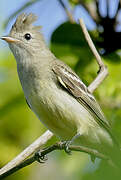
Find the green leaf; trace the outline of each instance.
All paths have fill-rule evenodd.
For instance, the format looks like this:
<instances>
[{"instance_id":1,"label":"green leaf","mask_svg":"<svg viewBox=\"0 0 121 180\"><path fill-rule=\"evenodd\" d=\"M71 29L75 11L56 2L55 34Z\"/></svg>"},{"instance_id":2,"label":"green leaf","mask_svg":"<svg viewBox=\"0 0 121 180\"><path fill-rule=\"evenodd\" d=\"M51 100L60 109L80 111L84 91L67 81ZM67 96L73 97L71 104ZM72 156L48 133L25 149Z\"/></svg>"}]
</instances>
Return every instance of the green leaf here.
<instances>
[{"instance_id":1,"label":"green leaf","mask_svg":"<svg viewBox=\"0 0 121 180\"><path fill-rule=\"evenodd\" d=\"M77 24L72 24L69 22L68 22L61 24L53 33L51 39L51 47L50 45L52 52L57 56L55 57L59 58L65 62L77 71L81 67L83 71L86 66L90 63L93 57L93 56L89 48L85 39L82 31L79 25Z\"/></svg>"},{"instance_id":2,"label":"green leaf","mask_svg":"<svg viewBox=\"0 0 121 180\"><path fill-rule=\"evenodd\" d=\"M89 3L94 1L92 0L80 0L82 1L78 0L69 0L69 2L73 5L77 5L82 3L86 3L84 4Z\"/></svg>"}]
</instances>

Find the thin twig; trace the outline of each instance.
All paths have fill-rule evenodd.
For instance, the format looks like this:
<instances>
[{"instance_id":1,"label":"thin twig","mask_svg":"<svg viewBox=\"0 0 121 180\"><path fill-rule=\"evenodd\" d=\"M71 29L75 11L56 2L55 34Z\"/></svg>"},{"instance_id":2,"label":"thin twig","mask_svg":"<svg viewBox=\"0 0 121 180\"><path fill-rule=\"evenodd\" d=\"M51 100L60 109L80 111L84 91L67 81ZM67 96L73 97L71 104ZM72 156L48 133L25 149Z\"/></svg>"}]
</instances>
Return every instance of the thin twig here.
<instances>
[{"instance_id":1,"label":"thin twig","mask_svg":"<svg viewBox=\"0 0 121 180\"><path fill-rule=\"evenodd\" d=\"M61 5L65 11L69 20L71 23L75 23L75 21L73 17L72 13L70 13L70 12L66 7L63 1L61 0L59 0L59 1Z\"/></svg>"},{"instance_id":2,"label":"thin twig","mask_svg":"<svg viewBox=\"0 0 121 180\"><path fill-rule=\"evenodd\" d=\"M80 21L80 25L84 34L85 38L88 43L89 46L93 53L96 58L97 62L99 66L104 66L104 64L101 59L101 58L94 45L88 32L84 23L82 19L78 20Z\"/></svg>"},{"instance_id":3,"label":"thin twig","mask_svg":"<svg viewBox=\"0 0 121 180\"><path fill-rule=\"evenodd\" d=\"M86 40L91 50L94 55L99 66L99 71L98 75L92 83L88 86L88 90L92 93L93 93L95 89L99 86L106 77L108 74L107 68L104 64L99 54L94 45L88 32L84 23L82 19L79 20L80 24L80 25L84 34Z\"/></svg>"},{"instance_id":4,"label":"thin twig","mask_svg":"<svg viewBox=\"0 0 121 180\"><path fill-rule=\"evenodd\" d=\"M119 14L121 7L121 2L119 0L118 5L116 12L114 16L116 19L116 21Z\"/></svg>"},{"instance_id":5,"label":"thin twig","mask_svg":"<svg viewBox=\"0 0 121 180\"><path fill-rule=\"evenodd\" d=\"M80 3L87 12L92 19L96 24L97 26L99 23L99 21L100 19L97 13L96 4L95 2L91 3L93 2L90 3L86 3L82 0L79 1Z\"/></svg>"},{"instance_id":6,"label":"thin twig","mask_svg":"<svg viewBox=\"0 0 121 180\"><path fill-rule=\"evenodd\" d=\"M39 151L39 152L34 154L34 155L23 162L14 167L8 171L4 173L1 176L0 174L0 179L2 179L9 176L10 175L23 168L31 164L36 161L37 161L41 162L41 158L42 160L43 158L43 157L53 151L58 150L65 150L65 146L61 143L57 143L43 150ZM97 157L101 159L109 161L110 159L106 156L103 154L98 152L97 150L88 148L87 147L79 146L70 145L69 148L69 150L74 151L84 152ZM42 162L43 163L43 160Z\"/></svg>"},{"instance_id":7,"label":"thin twig","mask_svg":"<svg viewBox=\"0 0 121 180\"><path fill-rule=\"evenodd\" d=\"M99 19L103 19L102 18L100 11L99 4L100 6L100 0L95 0L96 10L97 16L98 14Z\"/></svg>"}]
</instances>

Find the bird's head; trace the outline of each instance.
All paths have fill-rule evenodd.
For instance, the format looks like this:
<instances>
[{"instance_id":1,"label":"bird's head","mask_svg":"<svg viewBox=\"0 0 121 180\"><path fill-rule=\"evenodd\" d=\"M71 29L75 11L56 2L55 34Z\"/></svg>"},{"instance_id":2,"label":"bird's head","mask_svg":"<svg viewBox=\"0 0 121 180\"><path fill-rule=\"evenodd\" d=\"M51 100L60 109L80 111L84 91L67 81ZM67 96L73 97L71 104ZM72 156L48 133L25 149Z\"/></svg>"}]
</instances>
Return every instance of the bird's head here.
<instances>
[{"instance_id":1,"label":"bird's head","mask_svg":"<svg viewBox=\"0 0 121 180\"><path fill-rule=\"evenodd\" d=\"M35 26L31 25L37 20L37 16L31 13L27 15L28 14L22 13L16 20L16 21L12 27L12 28L8 36L3 36L1 39L5 40L9 45L9 46L17 60L18 57L18 60L20 56L23 56L23 54L27 55L27 56L31 54L32 55L33 53L37 53L37 51L40 51L45 45L43 37L39 30L40 30L41 26Z\"/></svg>"}]
</instances>

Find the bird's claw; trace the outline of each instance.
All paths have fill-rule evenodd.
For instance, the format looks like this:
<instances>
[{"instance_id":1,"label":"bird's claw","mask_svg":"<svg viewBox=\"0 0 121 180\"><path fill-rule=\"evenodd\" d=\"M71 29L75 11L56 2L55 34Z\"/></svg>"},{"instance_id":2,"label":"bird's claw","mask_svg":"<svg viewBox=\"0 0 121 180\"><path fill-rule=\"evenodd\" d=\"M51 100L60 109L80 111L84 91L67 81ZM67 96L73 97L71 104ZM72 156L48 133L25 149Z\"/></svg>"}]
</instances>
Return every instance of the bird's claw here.
<instances>
[{"instance_id":1,"label":"bird's claw","mask_svg":"<svg viewBox=\"0 0 121 180\"><path fill-rule=\"evenodd\" d=\"M35 153L35 157L36 161L38 161L40 163L46 163L44 162L48 160L47 155L42 155L42 153L43 152L39 151Z\"/></svg>"},{"instance_id":2,"label":"bird's claw","mask_svg":"<svg viewBox=\"0 0 121 180\"><path fill-rule=\"evenodd\" d=\"M71 141L63 141L61 145L62 145L62 147L68 155L71 155L71 150L69 148L70 143L71 145Z\"/></svg>"}]
</instances>

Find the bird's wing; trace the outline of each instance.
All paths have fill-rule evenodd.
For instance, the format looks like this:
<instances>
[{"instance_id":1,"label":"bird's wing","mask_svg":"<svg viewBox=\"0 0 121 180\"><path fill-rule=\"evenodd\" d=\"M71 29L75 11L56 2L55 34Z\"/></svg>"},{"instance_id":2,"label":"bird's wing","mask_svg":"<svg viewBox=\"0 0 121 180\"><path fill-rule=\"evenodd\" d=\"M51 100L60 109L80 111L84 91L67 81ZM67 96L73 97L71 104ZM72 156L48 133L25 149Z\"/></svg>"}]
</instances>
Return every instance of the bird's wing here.
<instances>
[{"instance_id":1,"label":"bird's wing","mask_svg":"<svg viewBox=\"0 0 121 180\"><path fill-rule=\"evenodd\" d=\"M95 119L97 123L107 130L112 137L112 135L110 129L111 129L109 124L105 117L104 118L103 112L102 112L100 107L93 95L89 92L87 87L86 86L80 79L71 69L66 66L60 65L62 64L58 64L53 66L53 70L56 75L58 80L63 87L72 95L76 98L78 102L82 104L87 110L88 111L92 114Z\"/></svg>"}]
</instances>

